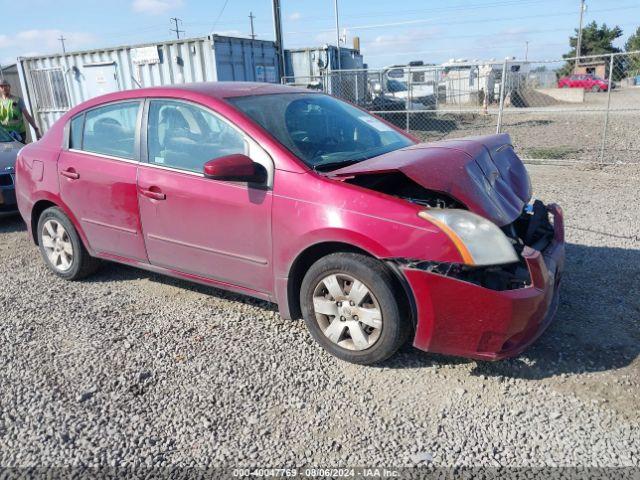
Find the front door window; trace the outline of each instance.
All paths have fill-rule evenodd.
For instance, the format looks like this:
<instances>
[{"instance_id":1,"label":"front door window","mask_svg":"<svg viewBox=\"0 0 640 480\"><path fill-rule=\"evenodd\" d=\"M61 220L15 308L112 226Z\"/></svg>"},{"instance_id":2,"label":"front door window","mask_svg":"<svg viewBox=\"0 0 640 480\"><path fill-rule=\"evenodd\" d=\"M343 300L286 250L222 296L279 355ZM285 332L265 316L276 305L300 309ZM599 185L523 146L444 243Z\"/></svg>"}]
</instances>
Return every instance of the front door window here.
<instances>
[{"instance_id":1,"label":"front door window","mask_svg":"<svg viewBox=\"0 0 640 480\"><path fill-rule=\"evenodd\" d=\"M201 173L205 163L213 159L236 153L247 154L247 144L242 134L210 112L196 106L180 102L165 100L154 100L150 102L147 133L148 161L152 164L182 170Z\"/></svg>"}]
</instances>

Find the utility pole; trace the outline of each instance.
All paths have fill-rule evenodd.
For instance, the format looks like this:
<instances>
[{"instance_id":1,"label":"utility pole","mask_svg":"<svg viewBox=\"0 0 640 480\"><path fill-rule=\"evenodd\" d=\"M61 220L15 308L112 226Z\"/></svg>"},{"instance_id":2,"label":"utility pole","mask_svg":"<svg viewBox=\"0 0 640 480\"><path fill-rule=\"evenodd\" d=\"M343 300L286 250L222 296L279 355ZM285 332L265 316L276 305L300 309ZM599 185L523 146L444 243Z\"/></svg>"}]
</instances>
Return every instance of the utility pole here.
<instances>
[{"instance_id":1,"label":"utility pole","mask_svg":"<svg viewBox=\"0 0 640 480\"><path fill-rule=\"evenodd\" d=\"M283 45L282 24L281 13L280 0L272 0L272 5L274 25L276 48L278 55L279 64L281 77L286 76L285 63L285 59Z\"/></svg>"},{"instance_id":2,"label":"utility pole","mask_svg":"<svg viewBox=\"0 0 640 480\"><path fill-rule=\"evenodd\" d=\"M341 66L340 43L339 19L338 1L339 0L334 0L335 12L336 39L337 41L337 60L338 70L341 70Z\"/></svg>"},{"instance_id":3,"label":"utility pole","mask_svg":"<svg viewBox=\"0 0 640 480\"><path fill-rule=\"evenodd\" d=\"M255 40L256 36L256 35L254 32L254 23L253 21L255 17L252 12L250 12L249 19L250 19L251 31L251 36L252 40Z\"/></svg>"},{"instance_id":4,"label":"utility pole","mask_svg":"<svg viewBox=\"0 0 640 480\"><path fill-rule=\"evenodd\" d=\"M582 35L583 25L583 15L586 8L585 0L580 0L580 9L579 24L579 28L577 40L576 53L574 72L574 74L579 65L579 58L581 54Z\"/></svg>"},{"instance_id":5,"label":"utility pole","mask_svg":"<svg viewBox=\"0 0 640 480\"><path fill-rule=\"evenodd\" d=\"M529 41L525 41L525 54L524 59L526 63L528 61L528 59Z\"/></svg>"},{"instance_id":6,"label":"utility pole","mask_svg":"<svg viewBox=\"0 0 640 480\"><path fill-rule=\"evenodd\" d=\"M171 29L170 30L170 31L175 33L177 37L177 39L180 39L180 33L185 33L185 31L179 29L179 22L182 23L182 20L176 17L174 17L169 20L173 22L174 22L175 28Z\"/></svg>"},{"instance_id":7,"label":"utility pole","mask_svg":"<svg viewBox=\"0 0 640 480\"><path fill-rule=\"evenodd\" d=\"M62 35L57 39L61 42L62 48L63 55L64 54L66 54L65 42L66 38Z\"/></svg>"}]
</instances>

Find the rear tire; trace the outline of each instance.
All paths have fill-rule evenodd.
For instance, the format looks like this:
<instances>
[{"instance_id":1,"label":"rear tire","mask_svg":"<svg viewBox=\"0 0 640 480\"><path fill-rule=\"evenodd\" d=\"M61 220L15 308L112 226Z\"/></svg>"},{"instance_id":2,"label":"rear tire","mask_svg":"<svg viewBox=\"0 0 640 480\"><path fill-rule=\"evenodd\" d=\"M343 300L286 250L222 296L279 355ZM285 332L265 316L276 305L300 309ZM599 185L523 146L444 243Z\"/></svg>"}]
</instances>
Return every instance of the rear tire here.
<instances>
[{"instance_id":1,"label":"rear tire","mask_svg":"<svg viewBox=\"0 0 640 480\"><path fill-rule=\"evenodd\" d=\"M300 296L302 312L311 335L326 351L343 360L358 364L372 364L380 362L391 356L405 343L412 331L408 310L402 300L404 293L397 288L392 275L380 261L364 255L352 253L335 253L326 256L315 262L306 273L302 283Z\"/></svg>"},{"instance_id":2,"label":"rear tire","mask_svg":"<svg viewBox=\"0 0 640 480\"><path fill-rule=\"evenodd\" d=\"M50 207L42 212L38 220L37 231L38 245L46 265L56 275L64 279L72 281L79 280L95 272L100 263L98 259L91 257L82 242L73 224L59 207Z\"/></svg>"}]
</instances>

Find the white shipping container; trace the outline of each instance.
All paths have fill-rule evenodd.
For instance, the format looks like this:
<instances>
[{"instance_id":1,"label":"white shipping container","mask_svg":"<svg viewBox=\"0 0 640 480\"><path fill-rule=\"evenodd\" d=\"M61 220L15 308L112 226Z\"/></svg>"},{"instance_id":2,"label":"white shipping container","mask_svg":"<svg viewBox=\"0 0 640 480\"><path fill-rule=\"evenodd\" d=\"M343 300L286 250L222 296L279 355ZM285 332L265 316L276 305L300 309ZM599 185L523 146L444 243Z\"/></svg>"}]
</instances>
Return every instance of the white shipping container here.
<instances>
[{"instance_id":1,"label":"white shipping container","mask_svg":"<svg viewBox=\"0 0 640 480\"><path fill-rule=\"evenodd\" d=\"M24 99L44 132L69 109L93 97L116 91L147 87L206 81L252 81L278 83L280 79L275 42L269 41L213 35L205 37L183 39L158 43L115 47L18 59L20 78Z\"/></svg>"}]
</instances>

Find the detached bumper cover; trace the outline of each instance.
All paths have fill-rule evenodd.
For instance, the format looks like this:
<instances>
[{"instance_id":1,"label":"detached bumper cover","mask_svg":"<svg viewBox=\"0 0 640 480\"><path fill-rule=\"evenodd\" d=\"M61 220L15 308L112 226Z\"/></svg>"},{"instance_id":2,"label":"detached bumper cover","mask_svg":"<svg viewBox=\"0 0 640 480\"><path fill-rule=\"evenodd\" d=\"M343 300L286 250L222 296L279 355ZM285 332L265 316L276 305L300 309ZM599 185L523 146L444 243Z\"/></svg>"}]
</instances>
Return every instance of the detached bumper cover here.
<instances>
[{"instance_id":1,"label":"detached bumper cover","mask_svg":"<svg viewBox=\"0 0 640 480\"><path fill-rule=\"evenodd\" d=\"M495 360L519 354L538 338L552 321L559 303L559 288L564 268L565 249L563 213L558 205L549 205L548 209L554 218L554 239L543 252L526 247L523 253L531 276L531 285L525 288L502 291L490 290L474 284L412 268L404 268L403 272L414 294L418 318L414 346L423 350L484 360Z\"/></svg>"}]
</instances>

